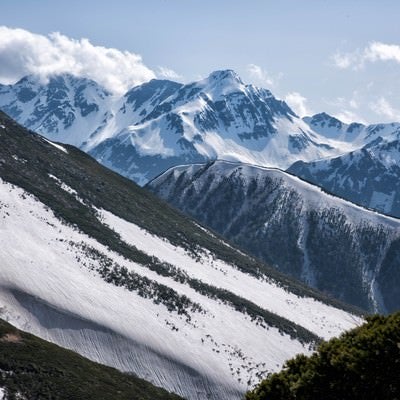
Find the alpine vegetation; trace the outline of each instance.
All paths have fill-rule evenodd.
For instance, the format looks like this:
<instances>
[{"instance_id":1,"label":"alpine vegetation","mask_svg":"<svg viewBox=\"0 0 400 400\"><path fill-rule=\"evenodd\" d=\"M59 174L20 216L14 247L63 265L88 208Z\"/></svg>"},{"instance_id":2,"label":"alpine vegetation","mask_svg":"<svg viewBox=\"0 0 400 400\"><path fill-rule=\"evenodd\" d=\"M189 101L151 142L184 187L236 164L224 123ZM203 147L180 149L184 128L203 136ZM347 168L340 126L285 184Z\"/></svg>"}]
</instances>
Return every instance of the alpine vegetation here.
<instances>
[{"instance_id":1,"label":"alpine vegetation","mask_svg":"<svg viewBox=\"0 0 400 400\"><path fill-rule=\"evenodd\" d=\"M298 354L310 354L321 339L328 339L360 324L363 320L357 311L282 275L274 269L234 248L219 237L186 217L131 181L102 166L89 156L72 146L55 143L23 128L4 114L0 113L0 232L2 246L0 252L0 291L1 317L17 327L66 348L71 349L92 360L138 376L188 399L241 399L248 388L252 387L270 373L278 371L286 360Z\"/></svg>"},{"instance_id":2,"label":"alpine vegetation","mask_svg":"<svg viewBox=\"0 0 400 400\"><path fill-rule=\"evenodd\" d=\"M400 393L400 385L398 377L400 360L399 350L400 334L400 313L387 316L374 316L367 318L367 323L340 336L322 344L316 353L309 357L302 355L288 361L282 371L271 375L245 396L247 400L316 400L320 399L333 400L385 399L390 400L398 398Z\"/></svg>"}]
</instances>

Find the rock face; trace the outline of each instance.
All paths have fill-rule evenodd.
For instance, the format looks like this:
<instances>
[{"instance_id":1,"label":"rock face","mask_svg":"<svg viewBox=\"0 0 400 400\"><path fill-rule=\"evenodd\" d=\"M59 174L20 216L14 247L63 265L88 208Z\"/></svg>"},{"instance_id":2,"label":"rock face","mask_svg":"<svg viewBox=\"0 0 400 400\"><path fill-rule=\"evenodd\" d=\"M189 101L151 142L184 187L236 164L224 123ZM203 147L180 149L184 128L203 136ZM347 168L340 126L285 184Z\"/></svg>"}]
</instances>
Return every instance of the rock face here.
<instances>
[{"instance_id":1,"label":"rock face","mask_svg":"<svg viewBox=\"0 0 400 400\"><path fill-rule=\"evenodd\" d=\"M70 75L53 76L45 83L37 77L29 76L12 85L0 86L0 108L26 127L42 134L49 139L75 145L88 152L103 164L141 184L154 177L169 167L179 164L205 161L217 158L285 168L299 160L307 161L342 154L341 142L323 136L312 130L308 124L296 116L286 103L275 98L269 90L244 84L238 75L232 70L214 71L205 79L185 85L167 80L153 80L132 89L119 99L111 95L95 82Z\"/></svg>"},{"instance_id":2,"label":"rock face","mask_svg":"<svg viewBox=\"0 0 400 400\"><path fill-rule=\"evenodd\" d=\"M139 186L102 166L86 154L70 145L61 145L29 132L0 112L0 317L19 328L78 352L91 359L137 375L191 400L240 400L248 387L256 383L269 372L278 370L285 360L299 353L309 353L319 338L330 338L362 322L354 310L281 275L271 268L233 248L218 237L176 211ZM270 348L268 355L262 350Z\"/></svg>"},{"instance_id":3,"label":"rock face","mask_svg":"<svg viewBox=\"0 0 400 400\"><path fill-rule=\"evenodd\" d=\"M354 151L339 157L307 163L300 161L293 164L288 170L306 180L316 184L337 195L364 206L393 216L400 217L400 168L399 164L400 158L400 131L399 130L386 139L381 137L359 150Z\"/></svg>"},{"instance_id":4,"label":"rock face","mask_svg":"<svg viewBox=\"0 0 400 400\"><path fill-rule=\"evenodd\" d=\"M280 270L340 299L371 311L388 312L400 309L400 271L398 264L400 257L400 221L360 207L324 192L320 189L280 170L217 161L210 164L174 167L150 182L147 187L174 206L223 235L235 244Z\"/></svg>"}]
</instances>

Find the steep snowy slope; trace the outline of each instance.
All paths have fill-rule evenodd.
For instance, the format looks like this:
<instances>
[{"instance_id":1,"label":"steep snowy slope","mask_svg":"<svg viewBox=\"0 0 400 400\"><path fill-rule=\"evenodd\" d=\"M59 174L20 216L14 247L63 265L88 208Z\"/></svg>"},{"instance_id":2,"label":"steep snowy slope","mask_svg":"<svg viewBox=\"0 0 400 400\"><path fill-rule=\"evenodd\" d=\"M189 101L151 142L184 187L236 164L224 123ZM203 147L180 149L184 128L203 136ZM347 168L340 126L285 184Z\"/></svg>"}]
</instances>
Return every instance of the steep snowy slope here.
<instances>
[{"instance_id":1,"label":"steep snowy slope","mask_svg":"<svg viewBox=\"0 0 400 400\"><path fill-rule=\"evenodd\" d=\"M275 266L280 270L338 298L368 310L384 312L398 310L400 306L400 267L400 221L362 208L339 198L329 195L318 188L280 170L220 161L208 164L176 167L169 170L149 183L148 187L163 199L212 228L252 254Z\"/></svg>"},{"instance_id":2,"label":"steep snowy slope","mask_svg":"<svg viewBox=\"0 0 400 400\"><path fill-rule=\"evenodd\" d=\"M387 138L380 137L363 148L335 158L307 163L299 161L293 164L288 171L322 187L331 192L356 203L400 218L400 127Z\"/></svg>"},{"instance_id":3,"label":"steep snowy slope","mask_svg":"<svg viewBox=\"0 0 400 400\"><path fill-rule=\"evenodd\" d=\"M55 144L35 134L30 134L0 112L0 235L2 245L0 251L0 316L18 327L78 352L93 360L128 371L189 399L239 399L245 391L269 372L279 369L285 360L297 353L309 353L319 337L328 338L356 325L361 321L350 309L282 276L274 270L236 250L222 240L174 210L137 185L105 168L72 146Z\"/></svg>"},{"instance_id":4,"label":"steep snowy slope","mask_svg":"<svg viewBox=\"0 0 400 400\"><path fill-rule=\"evenodd\" d=\"M26 77L14 85L0 86L0 107L25 126L44 135L50 139L76 145L92 155L103 164L142 184L170 166L219 158L285 168L297 160L311 161L328 156L335 156L353 148L348 142L325 137L315 132L289 108L286 103L275 98L270 91L245 84L233 70L214 71L205 79L185 85L165 80L153 80L130 90L121 98L112 97L96 83L69 75L53 76L47 84L34 77Z\"/></svg>"},{"instance_id":5,"label":"steep snowy slope","mask_svg":"<svg viewBox=\"0 0 400 400\"><path fill-rule=\"evenodd\" d=\"M49 399L65 400L78 399L115 400L181 400L183 399L130 374L123 373L115 369L91 361L75 353L16 328L0 319L0 360L2 372L0 376L0 400L7 400L16 399L20 400Z\"/></svg>"}]
</instances>

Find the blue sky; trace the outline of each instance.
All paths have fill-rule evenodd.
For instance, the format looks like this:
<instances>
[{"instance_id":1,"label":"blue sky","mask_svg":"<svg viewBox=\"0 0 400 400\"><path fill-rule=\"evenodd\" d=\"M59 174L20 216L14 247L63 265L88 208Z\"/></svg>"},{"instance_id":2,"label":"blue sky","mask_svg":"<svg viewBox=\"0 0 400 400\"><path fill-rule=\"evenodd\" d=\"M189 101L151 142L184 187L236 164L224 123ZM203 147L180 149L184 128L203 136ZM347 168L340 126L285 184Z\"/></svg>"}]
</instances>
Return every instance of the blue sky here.
<instances>
[{"instance_id":1,"label":"blue sky","mask_svg":"<svg viewBox=\"0 0 400 400\"><path fill-rule=\"evenodd\" d=\"M0 31L0 79L3 83L11 81L23 72L30 71L28 65L20 66L16 63L28 63L33 56L38 64L42 59L49 63L40 38L46 37L53 32L60 32L65 39L61 49L54 50L54 40L59 45L60 39L51 39L53 52L58 51L65 53L68 40L89 39L94 54L100 47L118 49L116 68L106 62L104 74L115 74L117 78L109 76L105 83L123 88L155 76L187 81L198 79L217 69L231 68L238 72L244 81L269 88L277 96L286 100L301 114L325 111L344 119L377 122L400 120L400 30L398 22L400 1L284 0L278 1L238 0L196 0L97 1L1 0L0 26L11 28L20 28L36 35L13 38L13 30ZM72 57L78 57L80 63L87 63L79 70L91 77L98 77L100 72L91 71L90 60L81 55L83 50L74 49ZM125 52L140 55L141 59L126 58ZM21 43L23 39L29 42L29 50ZM21 57L25 53L34 52L32 57ZM96 60L99 66L106 54ZM44 65L36 65L39 70L44 71Z\"/></svg>"}]
</instances>

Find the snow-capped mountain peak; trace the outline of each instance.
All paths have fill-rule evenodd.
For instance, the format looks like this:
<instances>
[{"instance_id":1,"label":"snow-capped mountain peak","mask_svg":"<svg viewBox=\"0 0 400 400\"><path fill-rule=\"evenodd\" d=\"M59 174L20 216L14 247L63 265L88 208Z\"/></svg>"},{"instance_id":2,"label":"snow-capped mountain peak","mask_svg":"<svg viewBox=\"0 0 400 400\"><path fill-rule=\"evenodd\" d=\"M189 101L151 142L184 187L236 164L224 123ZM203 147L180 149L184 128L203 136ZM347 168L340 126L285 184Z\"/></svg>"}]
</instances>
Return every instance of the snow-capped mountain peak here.
<instances>
[{"instance_id":1,"label":"snow-capped mountain peak","mask_svg":"<svg viewBox=\"0 0 400 400\"><path fill-rule=\"evenodd\" d=\"M347 125L324 113L301 120L286 103L278 99L267 89L245 84L234 71L227 69L213 72L204 79L186 84L165 80L153 80L133 88L120 98L112 96L95 82L66 74L52 77L46 83L35 77L25 78L13 85L0 86L0 108L30 129L38 132L53 140L76 145L89 153L105 165L141 184L146 182L167 168L178 164L211 160L216 158L250 163L263 166L287 168L296 161L312 161L328 157L339 156L381 136L387 135L396 128L391 124L366 127L360 124Z\"/></svg>"},{"instance_id":2,"label":"snow-capped mountain peak","mask_svg":"<svg viewBox=\"0 0 400 400\"><path fill-rule=\"evenodd\" d=\"M21 79L16 84L0 86L0 107L30 129L35 131L46 132L46 136L50 139L77 145L81 145L92 134L94 127L100 124L107 111L111 97L109 92L92 80L68 74L53 75L45 80L38 76L31 75Z\"/></svg>"},{"instance_id":3,"label":"snow-capped mountain peak","mask_svg":"<svg viewBox=\"0 0 400 400\"><path fill-rule=\"evenodd\" d=\"M212 72L208 77L196 83L197 87L201 88L202 92L207 94L210 100L215 101L221 100L226 96L233 93L242 92L246 91L246 86L236 72L232 70L221 70Z\"/></svg>"}]
</instances>

